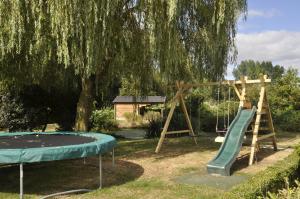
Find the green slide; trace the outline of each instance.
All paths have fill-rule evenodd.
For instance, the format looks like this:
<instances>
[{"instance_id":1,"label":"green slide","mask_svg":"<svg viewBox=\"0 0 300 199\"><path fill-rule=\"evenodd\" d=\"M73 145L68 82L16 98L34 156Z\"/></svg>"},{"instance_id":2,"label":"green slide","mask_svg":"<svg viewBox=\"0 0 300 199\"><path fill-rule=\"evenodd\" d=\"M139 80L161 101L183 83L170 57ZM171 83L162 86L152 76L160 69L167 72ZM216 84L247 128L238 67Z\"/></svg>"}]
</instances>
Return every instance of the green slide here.
<instances>
[{"instance_id":1,"label":"green slide","mask_svg":"<svg viewBox=\"0 0 300 199\"><path fill-rule=\"evenodd\" d=\"M214 174L226 176L230 176L230 169L237 156L238 155L242 145L245 132L246 131L254 116L256 111L256 106L251 109L244 109L240 108L235 118L232 122L227 132L223 143L222 144L216 157L207 164L207 170L209 174Z\"/></svg>"}]
</instances>

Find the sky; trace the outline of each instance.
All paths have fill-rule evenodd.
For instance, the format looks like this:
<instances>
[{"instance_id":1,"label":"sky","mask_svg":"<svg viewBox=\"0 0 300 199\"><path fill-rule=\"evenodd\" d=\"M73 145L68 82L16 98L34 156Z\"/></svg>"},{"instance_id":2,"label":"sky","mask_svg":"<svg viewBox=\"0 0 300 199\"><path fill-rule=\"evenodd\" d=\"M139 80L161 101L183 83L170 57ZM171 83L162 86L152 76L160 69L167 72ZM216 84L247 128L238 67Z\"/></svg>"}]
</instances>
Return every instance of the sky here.
<instances>
[{"instance_id":1,"label":"sky","mask_svg":"<svg viewBox=\"0 0 300 199\"><path fill-rule=\"evenodd\" d=\"M237 64L244 60L250 59L260 61L272 61L273 64L277 64L285 67L286 68L292 67L297 68L300 73L300 0L248 0L248 12L246 20L240 19L238 22L238 29L236 39L236 44L238 51ZM232 70L236 65L228 65L227 79L233 79Z\"/></svg>"}]
</instances>

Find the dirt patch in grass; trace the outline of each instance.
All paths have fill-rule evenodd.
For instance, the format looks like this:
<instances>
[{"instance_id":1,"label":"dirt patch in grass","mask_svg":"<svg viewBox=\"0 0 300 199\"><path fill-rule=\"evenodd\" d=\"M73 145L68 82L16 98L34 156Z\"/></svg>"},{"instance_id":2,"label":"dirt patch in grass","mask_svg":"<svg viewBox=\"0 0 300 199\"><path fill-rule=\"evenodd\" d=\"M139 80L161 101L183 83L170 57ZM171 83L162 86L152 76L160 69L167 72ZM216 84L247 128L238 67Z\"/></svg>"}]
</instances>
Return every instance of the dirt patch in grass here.
<instances>
[{"instance_id":1,"label":"dirt patch in grass","mask_svg":"<svg viewBox=\"0 0 300 199\"><path fill-rule=\"evenodd\" d=\"M198 138L198 145L195 145L191 138L177 138L167 139L162 148L161 153L157 154L154 152L158 139L132 140L120 140L116 149L116 165L113 169L111 159L109 155L105 156L103 166L103 183L104 189L95 191L91 193L78 195L64 196L58 198L163 198L200 198L216 198L222 194L223 190L206 186L180 184L173 181L174 177L180 176L196 172L200 175L206 175L206 165L216 154L221 144L213 142L215 136ZM37 164L26 164L24 167L25 170L24 189L27 198L36 198L40 195L50 194L56 192L82 188L97 189L99 185L99 177L98 158L95 157L86 159L86 164L84 164L82 159L52 162ZM234 171L233 175L252 175L262 170L289 155L293 150L290 146L300 142L300 137L295 134L292 136L285 137L281 135L278 139L278 146L280 150L275 153L269 145L261 150L257 156L257 163L248 168L248 159L249 147L244 147L239 158L234 165ZM16 198L19 192L19 170L18 166L4 168L0 168L0 198Z\"/></svg>"},{"instance_id":2,"label":"dirt patch in grass","mask_svg":"<svg viewBox=\"0 0 300 199\"><path fill-rule=\"evenodd\" d=\"M206 165L216 154L220 144L213 142L213 137L208 137L204 138L199 138L199 144L195 145L189 138L181 138L181 142L177 139L169 139L163 146L161 153L157 154L154 153L154 147L150 150L138 151L121 158L123 160L131 162L135 164L140 165L144 168L144 174L139 178L144 179L159 178L169 183L174 182L170 180L176 176L194 171L198 171L206 172ZM293 152L292 146L300 142L300 136L294 135L296 136L290 138L282 137L278 138L278 151L275 152L269 142L265 143L268 145L261 144L261 148L256 157L254 165L248 166L250 147L248 146L243 147L238 159L233 166L233 174L235 173L248 175L252 175L272 165L279 160L283 159Z\"/></svg>"}]
</instances>

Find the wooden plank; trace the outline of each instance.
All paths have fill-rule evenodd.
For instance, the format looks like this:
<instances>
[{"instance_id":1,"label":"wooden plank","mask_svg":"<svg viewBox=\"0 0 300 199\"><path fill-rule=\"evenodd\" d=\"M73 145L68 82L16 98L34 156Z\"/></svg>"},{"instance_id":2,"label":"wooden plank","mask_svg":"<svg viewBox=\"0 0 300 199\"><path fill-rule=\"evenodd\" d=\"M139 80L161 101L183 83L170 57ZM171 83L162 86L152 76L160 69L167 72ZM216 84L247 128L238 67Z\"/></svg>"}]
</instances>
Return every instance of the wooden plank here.
<instances>
[{"instance_id":1,"label":"wooden plank","mask_svg":"<svg viewBox=\"0 0 300 199\"><path fill-rule=\"evenodd\" d=\"M178 130L176 131L170 131L166 132L166 135L171 134L175 134L186 133L190 133L190 130Z\"/></svg>"},{"instance_id":2,"label":"wooden plank","mask_svg":"<svg viewBox=\"0 0 300 199\"><path fill-rule=\"evenodd\" d=\"M257 140L258 141L260 141L266 139L270 137L275 136L275 133L272 133L264 135L258 137Z\"/></svg>"},{"instance_id":3,"label":"wooden plank","mask_svg":"<svg viewBox=\"0 0 300 199\"><path fill-rule=\"evenodd\" d=\"M243 81L239 80L238 81L232 80L224 80L226 81L217 82L213 82L199 83L195 83L183 84L188 87L186 88L196 87L207 86L211 86L216 85L216 86L221 84L222 85L234 85L243 84ZM253 80L246 80L245 83L248 84L257 84L261 83L261 81L260 79L257 79ZM264 79L265 84L266 83L270 83L271 81L271 79L266 79L268 78Z\"/></svg>"},{"instance_id":4,"label":"wooden plank","mask_svg":"<svg viewBox=\"0 0 300 199\"><path fill-rule=\"evenodd\" d=\"M259 127L259 130L263 131L267 131L271 129L268 127Z\"/></svg>"},{"instance_id":5,"label":"wooden plank","mask_svg":"<svg viewBox=\"0 0 300 199\"><path fill-rule=\"evenodd\" d=\"M242 76L240 81L243 82L242 85L242 89L240 98L240 102L239 107L243 107L244 105L244 103L246 99L245 100L246 90L246 86L245 81L246 83L247 77L245 76L246 77Z\"/></svg>"},{"instance_id":6,"label":"wooden plank","mask_svg":"<svg viewBox=\"0 0 300 199\"><path fill-rule=\"evenodd\" d=\"M237 87L235 86L237 85L233 85L233 87L237 96L238 96L239 100L242 100L242 97Z\"/></svg>"},{"instance_id":7,"label":"wooden plank","mask_svg":"<svg viewBox=\"0 0 300 199\"><path fill-rule=\"evenodd\" d=\"M159 152L163 143L165 136L166 133L168 128L174 112L176 105L177 102L176 101L172 101L174 102L172 103L171 108L166 121L162 132L161 131L161 135L155 151L157 153ZM179 95L181 91L180 90L178 91L177 92L175 96L178 96Z\"/></svg>"},{"instance_id":8,"label":"wooden plank","mask_svg":"<svg viewBox=\"0 0 300 199\"><path fill-rule=\"evenodd\" d=\"M190 131L190 133L193 137L195 144L197 144L197 140L195 136L191 122L188 114L184 100L182 96L179 96L179 98L181 105L182 110L184 113L185 118L188 125L188 127Z\"/></svg>"},{"instance_id":9,"label":"wooden plank","mask_svg":"<svg viewBox=\"0 0 300 199\"><path fill-rule=\"evenodd\" d=\"M254 160L255 152L257 145L256 146L257 142L258 133L260 125L261 114L257 114L256 117L253 133L252 143L251 145L249 161L249 165L252 165ZM261 87L258 104L257 112L260 113L262 110L262 106L264 101L265 91L265 86L264 81L265 79L262 75L260 79L261 81Z\"/></svg>"},{"instance_id":10,"label":"wooden plank","mask_svg":"<svg viewBox=\"0 0 300 199\"><path fill-rule=\"evenodd\" d=\"M267 107L268 113L267 111L268 124L271 132L274 134L272 139L273 147L274 151L277 151L277 143L275 133L273 122L271 112L269 107L267 95L265 93L265 104L266 104L268 108Z\"/></svg>"}]
</instances>

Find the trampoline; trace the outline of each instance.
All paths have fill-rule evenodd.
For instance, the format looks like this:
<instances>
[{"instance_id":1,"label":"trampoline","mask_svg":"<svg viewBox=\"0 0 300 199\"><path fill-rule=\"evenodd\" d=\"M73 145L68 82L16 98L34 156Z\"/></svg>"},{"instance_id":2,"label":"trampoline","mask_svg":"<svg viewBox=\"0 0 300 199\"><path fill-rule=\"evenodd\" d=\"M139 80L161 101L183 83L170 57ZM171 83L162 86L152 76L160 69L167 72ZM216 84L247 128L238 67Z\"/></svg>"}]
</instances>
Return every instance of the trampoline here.
<instances>
[{"instance_id":1,"label":"trampoline","mask_svg":"<svg viewBox=\"0 0 300 199\"><path fill-rule=\"evenodd\" d=\"M61 160L82 158L99 155L99 188L102 188L102 154L108 152L112 151L112 161L114 167L114 148L116 144L116 140L111 136L99 133L73 132L53 132L49 133L31 132L22 132L18 133L0 133L0 164L20 164L20 198L23 198L23 166L25 163L29 163ZM77 192L86 192L91 190L85 189L81 189L77 190L74 190L53 194L43 197L46 198L58 195Z\"/></svg>"}]
</instances>

